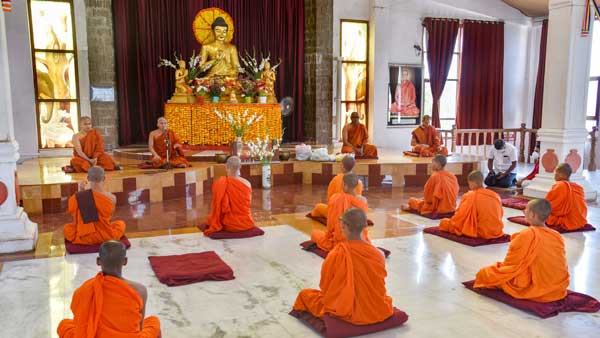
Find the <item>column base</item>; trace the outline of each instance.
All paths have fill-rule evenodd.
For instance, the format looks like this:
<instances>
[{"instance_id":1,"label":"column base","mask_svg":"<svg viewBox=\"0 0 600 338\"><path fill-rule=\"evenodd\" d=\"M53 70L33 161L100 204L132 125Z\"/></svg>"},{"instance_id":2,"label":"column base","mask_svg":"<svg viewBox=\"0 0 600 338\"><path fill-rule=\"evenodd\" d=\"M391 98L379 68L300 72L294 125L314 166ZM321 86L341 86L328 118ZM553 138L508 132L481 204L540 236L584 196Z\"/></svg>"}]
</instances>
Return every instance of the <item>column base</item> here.
<instances>
[{"instance_id":1,"label":"column base","mask_svg":"<svg viewBox=\"0 0 600 338\"><path fill-rule=\"evenodd\" d=\"M530 184L523 188L523 195L527 197L540 198L544 198L553 185L556 183L553 177L549 177L538 175L532 180ZM583 187L586 201L595 201L597 198L597 192L585 178L580 175L576 175L578 176L572 177L570 181L578 184Z\"/></svg>"},{"instance_id":2,"label":"column base","mask_svg":"<svg viewBox=\"0 0 600 338\"><path fill-rule=\"evenodd\" d=\"M20 229L15 232L0 232L0 253L11 253L35 250L36 243L38 238L38 228L37 224L30 221L27 215L21 207L18 207L16 215L0 217L0 229Z\"/></svg>"}]
</instances>

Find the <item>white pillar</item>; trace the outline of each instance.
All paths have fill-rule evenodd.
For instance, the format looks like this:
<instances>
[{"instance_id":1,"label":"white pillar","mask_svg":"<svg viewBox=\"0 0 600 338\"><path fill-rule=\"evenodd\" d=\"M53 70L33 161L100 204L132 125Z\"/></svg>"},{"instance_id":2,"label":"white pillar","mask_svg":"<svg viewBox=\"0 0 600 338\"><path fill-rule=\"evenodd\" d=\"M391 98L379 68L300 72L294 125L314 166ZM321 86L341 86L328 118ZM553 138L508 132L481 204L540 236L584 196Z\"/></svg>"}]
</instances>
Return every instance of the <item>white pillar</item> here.
<instances>
[{"instance_id":1,"label":"white pillar","mask_svg":"<svg viewBox=\"0 0 600 338\"><path fill-rule=\"evenodd\" d=\"M17 206L16 200L15 181L16 163L19 157L18 144L14 138L13 112L12 108L7 47L7 32L5 22L5 15L10 15L0 11L0 253L5 253L31 250L35 248L38 233L37 224L31 222L22 208Z\"/></svg>"},{"instance_id":2,"label":"white pillar","mask_svg":"<svg viewBox=\"0 0 600 338\"><path fill-rule=\"evenodd\" d=\"M549 20L544 87L542 127L538 132L538 139L541 143L541 154L540 173L536 176L531 184L524 188L524 195L539 198L544 197L554 183L553 170L557 163L567 162L573 165L579 162L579 166L575 168L570 180L583 186L587 200L596 200L597 192L582 175L585 144L588 133L585 128L587 93L591 53L591 34L587 37L581 37L581 26L588 0L549 0Z\"/></svg>"}]
</instances>

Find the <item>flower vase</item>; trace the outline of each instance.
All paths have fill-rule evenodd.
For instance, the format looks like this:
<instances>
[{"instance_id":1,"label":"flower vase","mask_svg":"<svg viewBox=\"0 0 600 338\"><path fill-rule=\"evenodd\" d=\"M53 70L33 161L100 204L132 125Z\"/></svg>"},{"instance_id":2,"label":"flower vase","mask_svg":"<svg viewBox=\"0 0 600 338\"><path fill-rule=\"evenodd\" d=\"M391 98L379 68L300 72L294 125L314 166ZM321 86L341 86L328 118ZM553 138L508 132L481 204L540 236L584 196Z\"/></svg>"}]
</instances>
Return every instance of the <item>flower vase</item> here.
<instances>
[{"instance_id":1,"label":"flower vase","mask_svg":"<svg viewBox=\"0 0 600 338\"><path fill-rule=\"evenodd\" d=\"M267 97L265 96L259 96L258 98L258 102L262 104L266 104L267 102Z\"/></svg>"},{"instance_id":2,"label":"flower vase","mask_svg":"<svg viewBox=\"0 0 600 338\"><path fill-rule=\"evenodd\" d=\"M240 157L243 149L243 145L242 138L241 136L236 138L236 147L235 154L233 155Z\"/></svg>"},{"instance_id":3,"label":"flower vase","mask_svg":"<svg viewBox=\"0 0 600 338\"><path fill-rule=\"evenodd\" d=\"M212 98L212 102L215 103L219 103L220 99L220 97L218 96L213 96Z\"/></svg>"},{"instance_id":4,"label":"flower vase","mask_svg":"<svg viewBox=\"0 0 600 338\"><path fill-rule=\"evenodd\" d=\"M270 163L268 163L262 165L262 188L265 189L270 189L271 187L271 168Z\"/></svg>"},{"instance_id":5,"label":"flower vase","mask_svg":"<svg viewBox=\"0 0 600 338\"><path fill-rule=\"evenodd\" d=\"M253 99L252 97L248 96L244 98L245 103L249 104L252 103Z\"/></svg>"}]
</instances>

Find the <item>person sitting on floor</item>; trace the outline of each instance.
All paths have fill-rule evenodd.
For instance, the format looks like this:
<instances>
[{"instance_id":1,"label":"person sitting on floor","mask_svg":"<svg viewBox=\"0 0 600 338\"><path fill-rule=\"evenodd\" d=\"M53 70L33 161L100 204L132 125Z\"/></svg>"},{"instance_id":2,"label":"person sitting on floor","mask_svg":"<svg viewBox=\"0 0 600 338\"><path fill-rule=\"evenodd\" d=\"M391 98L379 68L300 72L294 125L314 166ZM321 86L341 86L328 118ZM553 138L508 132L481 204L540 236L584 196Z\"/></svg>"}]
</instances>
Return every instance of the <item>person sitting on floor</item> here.
<instances>
[{"instance_id":1,"label":"person sitting on floor","mask_svg":"<svg viewBox=\"0 0 600 338\"><path fill-rule=\"evenodd\" d=\"M512 144L508 143L501 139L494 140L494 147L489 151L487 156L489 173L485 180L485 184L488 186L493 186L503 188L507 188L516 184L516 174L514 171L517 164L517 153L516 149Z\"/></svg>"},{"instance_id":2,"label":"person sitting on floor","mask_svg":"<svg viewBox=\"0 0 600 338\"><path fill-rule=\"evenodd\" d=\"M566 163L561 163L555 169L555 183L545 197L551 203L551 213L548 217L547 224L551 226L556 226L568 230L576 230L583 227L587 224L587 206L584 191L582 187L576 183L568 181L572 173L572 169L570 165Z\"/></svg>"},{"instance_id":3,"label":"person sitting on floor","mask_svg":"<svg viewBox=\"0 0 600 338\"><path fill-rule=\"evenodd\" d=\"M168 129L168 122L164 117L160 117L157 121L157 129L152 131L149 135L149 140L148 142L149 150L152 154L152 164L154 168L163 168L167 167L167 163L174 168L185 168L191 166L184 156L180 139L176 135L172 129ZM169 157L167 159L167 151Z\"/></svg>"},{"instance_id":4,"label":"person sitting on floor","mask_svg":"<svg viewBox=\"0 0 600 338\"><path fill-rule=\"evenodd\" d=\"M237 232L248 230L255 227L255 224L251 214L251 206L252 188L250 182L240 176L241 160L236 156L232 156L227 159L226 165L227 175L219 178L213 183L212 192L213 193L211 210L207 220L208 227L204 230L204 234L207 235L220 231Z\"/></svg>"},{"instance_id":5,"label":"person sitting on floor","mask_svg":"<svg viewBox=\"0 0 600 338\"><path fill-rule=\"evenodd\" d=\"M524 212L526 218L530 226L523 230L512 235L510 245L504 261L481 269L477 274L474 286L476 288L498 288L514 298L531 300L538 302L550 302L559 300L566 297L569 284L569 273L566 258L564 240L559 233L545 226L545 222L551 211L551 204L546 199L537 199L529 202Z\"/></svg>"},{"instance_id":6,"label":"person sitting on floor","mask_svg":"<svg viewBox=\"0 0 600 338\"><path fill-rule=\"evenodd\" d=\"M336 175L330 182L328 186L327 193L327 201L329 201L334 194L343 192L343 178L346 173L351 173L356 163L354 157L347 155L342 159L341 166L341 172ZM311 212L312 217L327 217L327 204L322 203L318 203L315 207ZM363 186L360 180L354 192L357 195L362 195Z\"/></svg>"},{"instance_id":7,"label":"person sitting on floor","mask_svg":"<svg viewBox=\"0 0 600 338\"><path fill-rule=\"evenodd\" d=\"M334 194L328 202L327 227L326 231L314 230L311 235L311 240L321 249L325 251L331 251L337 244L346 240L345 236L341 229L339 218L343 215L346 210L352 207L356 207L367 213L368 207L365 197L354 194L359 181L357 175L353 173L346 173L343 178L343 193ZM363 231L363 240L370 242L366 228Z\"/></svg>"},{"instance_id":8,"label":"person sitting on floor","mask_svg":"<svg viewBox=\"0 0 600 338\"><path fill-rule=\"evenodd\" d=\"M80 119L80 131L74 134L72 139L73 147L73 156L70 162L70 166L74 172L86 172L93 166L98 166L107 171L111 171L120 168L115 166L115 163L111 156L105 153L104 148L104 142L103 137L98 130L92 127L92 121L90 117L85 116Z\"/></svg>"},{"instance_id":9,"label":"person sitting on floor","mask_svg":"<svg viewBox=\"0 0 600 338\"><path fill-rule=\"evenodd\" d=\"M458 182L456 176L452 173L444 170L447 163L446 157L442 155L436 155L432 161L432 174L427 181L424 187L424 198L409 198L408 205L404 205L400 208L405 211L416 211L422 215L435 214L447 214L455 211L459 188Z\"/></svg>"},{"instance_id":10,"label":"person sitting on floor","mask_svg":"<svg viewBox=\"0 0 600 338\"><path fill-rule=\"evenodd\" d=\"M68 211L71 215L74 222L64 225L64 238L74 244L78 244L93 245L100 244L108 240L119 240L125 233L126 224L122 221L117 221L111 222L111 218L117 201L116 196L106 190L104 186L105 174L104 169L98 166L93 166L88 170L87 179L90 185L90 190L83 190L87 182L81 182L79 185L79 191L69 198L68 203Z\"/></svg>"},{"instance_id":11,"label":"person sitting on floor","mask_svg":"<svg viewBox=\"0 0 600 338\"><path fill-rule=\"evenodd\" d=\"M447 148L441 145L441 140L435 127L431 126L431 117L428 115L424 115L422 119L422 123L412 131L411 144L412 148L411 152L404 153L407 155L417 155L421 157L431 157L439 154L440 155L448 156L448 152Z\"/></svg>"},{"instance_id":12,"label":"person sitting on floor","mask_svg":"<svg viewBox=\"0 0 600 338\"><path fill-rule=\"evenodd\" d=\"M322 318L326 313L345 321L357 325L363 325L372 324L384 321L393 314L392 298L387 295L385 284L385 279L387 274L383 255L379 250L362 238L367 221L364 211L354 207L346 210L340 218L340 227L343 234L344 240L337 244L328 255L323 263L321 270L320 290L312 289L305 289L301 290L294 304L294 310L310 312L313 316Z\"/></svg>"},{"instance_id":13,"label":"person sitting on floor","mask_svg":"<svg viewBox=\"0 0 600 338\"><path fill-rule=\"evenodd\" d=\"M472 171L468 176L468 183L470 191L464 194L454 215L449 220L448 218L442 219L439 225L439 229L445 231L461 236L488 239L497 238L503 235L503 209L500 196L496 192L483 188L484 175L479 171Z\"/></svg>"},{"instance_id":14,"label":"person sitting on floor","mask_svg":"<svg viewBox=\"0 0 600 338\"><path fill-rule=\"evenodd\" d=\"M360 121L358 112L351 112L351 123L345 125L342 131L343 138L342 139L343 142L342 153L353 153L360 157L370 157L374 158L378 156L377 147L367 143L368 139L368 132L366 127L358 121Z\"/></svg>"},{"instance_id":15,"label":"person sitting on floor","mask_svg":"<svg viewBox=\"0 0 600 338\"><path fill-rule=\"evenodd\" d=\"M103 243L100 248L99 255L96 261L102 270L93 278L87 281L75 291L70 307L75 318L62 320L57 328L57 332L60 338L117 337L156 338L161 336L160 321L156 316L145 317L145 306L147 302L147 287L135 282L122 278L122 267L127 264L126 247L120 242L111 240Z\"/></svg>"}]
</instances>

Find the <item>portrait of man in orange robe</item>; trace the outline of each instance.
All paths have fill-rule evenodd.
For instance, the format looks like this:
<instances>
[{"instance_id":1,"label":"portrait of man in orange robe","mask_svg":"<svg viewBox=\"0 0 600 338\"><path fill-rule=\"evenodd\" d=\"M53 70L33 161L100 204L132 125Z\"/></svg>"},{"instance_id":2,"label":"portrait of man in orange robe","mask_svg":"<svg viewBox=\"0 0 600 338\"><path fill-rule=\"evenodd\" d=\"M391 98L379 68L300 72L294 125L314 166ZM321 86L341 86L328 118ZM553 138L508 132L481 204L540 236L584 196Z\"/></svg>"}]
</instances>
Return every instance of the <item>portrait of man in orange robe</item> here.
<instances>
[{"instance_id":1,"label":"portrait of man in orange robe","mask_svg":"<svg viewBox=\"0 0 600 338\"><path fill-rule=\"evenodd\" d=\"M396 101L391 105L390 110L393 113L399 113L399 117L418 117L420 112L420 108L416 104L417 99L415 86L411 80L408 70L403 69L401 82L396 88L394 97Z\"/></svg>"},{"instance_id":2,"label":"portrait of man in orange robe","mask_svg":"<svg viewBox=\"0 0 600 338\"><path fill-rule=\"evenodd\" d=\"M448 156L448 152L447 148L441 145L441 139L436 129L431 124L431 117L428 115L424 115L422 119L422 123L412 131L411 144L412 148L410 152L404 153L407 155L425 157L431 157L437 155L441 155Z\"/></svg>"},{"instance_id":3,"label":"portrait of man in orange robe","mask_svg":"<svg viewBox=\"0 0 600 338\"><path fill-rule=\"evenodd\" d=\"M356 162L354 157L346 155L342 160L341 165L341 172L336 175L330 182L328 186L327 193L327 201L329 201L334 194L341 193L343 192L343 179L344 175L348 173L352 173L354 167ZM327 203L318 203L311 212L312 217L327 217ZM362 195L363 186L360 180L354 191L355 195Z\"/></svg>"},{"instance_id":4,"label":"portrait of man in orange robe","mask_svg":"<svg viewBox=\"0 0 600 338\"><path fill-rule=\"evenodd\" d=\"M551 204L551 212L546 222L549 225L560 227L566 230L576 230L583 227L587 224L587 206L584 191L582 187L576 183L568 181L572 173L572 169L570 165L566 163L562 163L557 166L555 170L555 183L545 197Z\"/></svg>"},{"instance_id":5,"label":"portrait of man in orange robe","mask_svg":"<svg viewBox=\"0 0 600 338\"><path fill-rule=\"evenodd\" d=\"M373 157L377 157L377 148L373 145L367 143L369 137L367 129L364 125L359 122L360 117L358 112L352 112L351 117L351 123L345 125L342 131L343 141L342 153L353 153L358 156Z\"/></svg>"},{"instance_id":6,"label":"portrait of man in orange robe","mask_svg":"<svg viewBox=\"0 0 600 338\"><path fill-rule=\"evenodd\" d=\"M80 121L80 131L73 135L72 141L74 149L73 150L73 157L70 161L70 165L74 172L86 172L93 166L99 166L108 171L115 170L115 163L111 156L105 153L103 136L98 131L98 130L92 127L92 121L90 117L82 117Z\"/></svg>"},{"instance_id":7,"label":"portrait of man in orange robe","mask_svg":"<svg viewBox=\"0 0 600 338\"><path fill-rule=\"evenodd\" d=\"M152 154L152 163L155 168L164 168L168 161L171 167L178 168L185 168L191 166L184 156L180 139L179 139L172 129L168 129L168 122L164 117L160 117L157 121L157 129L153 131L149 134L149 139L148 143L149 149ZM170 157L167 160L167 149Z\"/></svg>"}]
</instances>

